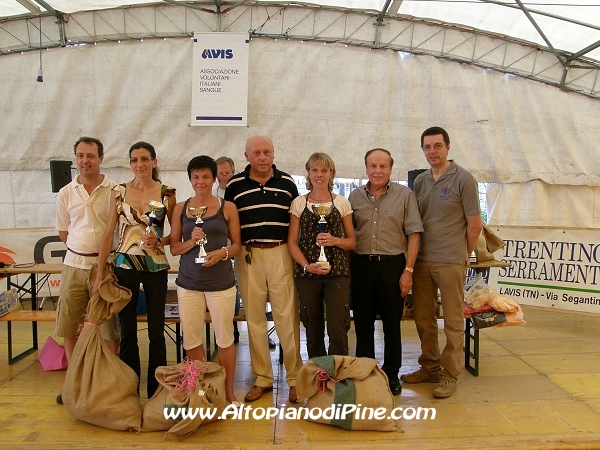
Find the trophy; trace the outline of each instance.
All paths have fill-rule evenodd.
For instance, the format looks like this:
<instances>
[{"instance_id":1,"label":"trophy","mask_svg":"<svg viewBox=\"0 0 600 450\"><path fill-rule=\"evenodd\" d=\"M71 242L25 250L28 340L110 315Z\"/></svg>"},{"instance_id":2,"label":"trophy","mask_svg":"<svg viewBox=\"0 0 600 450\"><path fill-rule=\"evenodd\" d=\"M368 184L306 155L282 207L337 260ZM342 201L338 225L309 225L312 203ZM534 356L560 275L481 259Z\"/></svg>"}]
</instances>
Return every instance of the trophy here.
<instances>
[{"instance_id":1,"label":"trophy","mask_svg":"<svg viewBox=\"0 0 600 450\"><path fill-rule=\"evenodd\" d=\"M205 215L208 208L207 206L202 206L198 207L189 207L188 209L191 215L196 218L196 226L201 227L203 226L202 216ZM204 263L207 254L203 246L208 242L206 236L205 236L196 242L200 247L198 257L194 259L196 263L200 264Z\"/></svg>"},{"instance_id":2,"label":"trophy","mask_svg":"<svg viewBox=\"0 0 600 450\"><path fill-rule=\"evenodd\" d=\"M152 227L154 222L156 218L156 214L164 209L164 204L158 201L152 200L148 202L149 211L145 214L149 217L148 223L148 227L147 225L145 232L147 234L154 231ZM141 239L138 246L145 245Z\"/></svg>"},{"instance_id":3,"label":"trophy","mask_svg":"<svg viewBox=\"0 0 600 450\"><path fill-rule=\"evenodd\" d=\"M331 212L333 205L332 203L323 203L319 204L315 204L312 208L314 213L319 215L320 219L318 222L318 232L322 233L326 232L327 224L325 217L327 215ZM326 269L330 267L330 265L326 258L324 248L325 247L321 246L320 255L317 262L321 267L321 268Z\"/></svg>"}]
</instances>

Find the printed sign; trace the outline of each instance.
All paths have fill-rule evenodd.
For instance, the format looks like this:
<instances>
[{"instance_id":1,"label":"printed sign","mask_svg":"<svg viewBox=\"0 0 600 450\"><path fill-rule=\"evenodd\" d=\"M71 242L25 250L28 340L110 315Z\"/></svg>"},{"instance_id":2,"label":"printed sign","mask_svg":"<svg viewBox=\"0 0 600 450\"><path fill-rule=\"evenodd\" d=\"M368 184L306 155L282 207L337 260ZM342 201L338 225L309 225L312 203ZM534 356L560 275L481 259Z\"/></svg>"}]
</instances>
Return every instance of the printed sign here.
<instances>
[{"instance_id":1,"label":"printed sign","mask_svg":"<svg viewBox=\"0 0 600 450\"><path fill-rule=\"evenodd\" d=\"M587 312L600 313L600 234L599 230L581 229L555 229L504 227L492 227L506 243L506 247L495 253L496 259L511 263L511 268L494 268L490 270L489 283L492 288L522 304L549 307Z\"/></svg>"},{"instance_id":2,"label":"printed sign","mask_svg":"<svg viewBox=\"0 0 600 450\"><path fill-rule=\"evenodd\" d=\"M195 33L193 37L193 64L191 125L200 126L247 126L249 37L247 33Z\"/></svg>"}]
</instances>

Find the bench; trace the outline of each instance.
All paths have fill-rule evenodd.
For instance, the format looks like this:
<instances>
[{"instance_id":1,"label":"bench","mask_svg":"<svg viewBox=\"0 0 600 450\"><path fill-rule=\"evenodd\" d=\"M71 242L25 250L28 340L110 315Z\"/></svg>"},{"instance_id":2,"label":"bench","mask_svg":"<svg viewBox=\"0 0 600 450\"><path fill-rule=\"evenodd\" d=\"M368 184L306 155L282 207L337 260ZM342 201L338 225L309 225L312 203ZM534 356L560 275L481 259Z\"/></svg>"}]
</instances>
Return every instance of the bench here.
<instances>
[{"instance_id":1,"label":"bench","mask_svg":"<svg viewBox=\"0 0 600 450\"><path fill-rule=\"evenodd\" d=\"M15 310L0 317L0 321L4 321L7 323L8 343L8 360L10 366L39 349L38 343L37 322L56 322L56 311L22 310ZM13 357L12 326L12 322L32 322L32 342L31 347ZM165 317L165 330L170 339L175 343L178 363L182 361L182 351L181 346L182 342L180 324L180 319L177 317ZM137 323L143 323L147 322L147 316L141 315L137 317ZM210 314L206 312L205 323L210 324L211 322ZM210 345L210 330L207 326L207 344Z\"/></svg>"},{"instance_id":2,"label":"bench","mask_svg":"<svg viewBox=\"0 0 600 450\"><path fill-rule=\"evenodd\" d=\"M11 365L38 350L37 322L54 322L56 318L56 311L20 310L15 310L0 317L0 321L7 322L8 342L8 361ZM479 330L475 329L471 315L465 315L465 341L464 345L465 367L473 376L478 376L479 366ZM12 340L12 322L32 322L32 346L19 354L13 357ZM182 359L182 341L180 325L180 319L176 317L165 317L165 327L168 335L175 344L178 364ZM210 330L211 317L208 311L205 315L206 331L206 348L210 348L211 343ZM147 316L137 316L137 322L147 322ZM283 363L283 351L279 345L279 363ZM233 321L246 321L245 316L235 316ZM414 320L412 316L403 316L403 321ZM211 355L211 359L215 359L216 347ZM438 316L438 319L443 319L443 316ZM175 329L171 328L174 324Z\"/></svg>"}]
</instances>

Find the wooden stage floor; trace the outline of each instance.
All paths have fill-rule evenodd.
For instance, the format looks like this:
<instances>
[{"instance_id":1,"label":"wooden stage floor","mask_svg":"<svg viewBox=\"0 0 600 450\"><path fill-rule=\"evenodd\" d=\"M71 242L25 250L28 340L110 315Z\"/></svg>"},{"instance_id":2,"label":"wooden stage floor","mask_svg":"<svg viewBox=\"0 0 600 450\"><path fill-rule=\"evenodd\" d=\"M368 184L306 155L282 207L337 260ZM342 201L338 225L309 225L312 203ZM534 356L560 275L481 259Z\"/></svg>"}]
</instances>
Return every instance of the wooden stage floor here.
<instances>
[{"instance_id":1,"label":"wooden stage floor","mask_svg":"<svg viewBox=\"0 0 600 450\"><path fill-rule=\"evenodd\" d=\"M396 398L396 406L435 407L438 414L434 420L402 420L400 432L356 432L299 420L274 419L221 421L201 426L193 436L178 442L163 442L163 433L137 433L106 430L80 421L69 415L63 406L55 403L55 397L61 390L65 372L44 372L38 362L36 353L11 366L7 364L5 323L0 327L0 448L145 448L236 448L243 449L286 448L313 449L396 448L427 449L450 448L600 448L600 317L524 307L527 325L482 331L480 354L480 377L473 377L464 370L459 379L458 390L450 399L440 400L431 398L435 384L403 385L403 395ZM237 348L238 361L235 378L236 393L240 401L252 384L245 323L240 323L241 341ZM256 407L280 406L287 401L288 391L282 366L277 365L278 351L271 351L276 378L274 392L252 404ZM419 353L419 343L413 322L403 322L404 364L402 373L415 370ZM24 348L30 335L30 323L14 323L15 346ZM39 323L40 346L53 331L53 324ZM139 332L143 360L147 361L145 330ZM382 357L382 337L380 329L376 335L378 358ZM168 341L169 361L175 363L175 347ZM352 353L355 339L353 328L350 333ZM306 360L304 340L302 357Z\"/></svg>"}]
</instances>

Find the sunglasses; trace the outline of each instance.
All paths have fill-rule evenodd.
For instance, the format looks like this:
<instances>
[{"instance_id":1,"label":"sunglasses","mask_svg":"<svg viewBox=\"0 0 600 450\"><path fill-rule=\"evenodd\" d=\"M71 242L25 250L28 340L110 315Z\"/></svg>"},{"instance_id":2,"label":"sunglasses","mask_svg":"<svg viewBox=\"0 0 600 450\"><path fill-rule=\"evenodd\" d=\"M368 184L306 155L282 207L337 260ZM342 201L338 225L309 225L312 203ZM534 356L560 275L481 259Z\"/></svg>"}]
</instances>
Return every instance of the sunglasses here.
<instances>
[{"instance_id":1,"label":"sunglasses","mask_svg":"<svg viewBox=\"0 0 600 450\"><path fill-rule=\"evenodd\" d=\"M246 245L246 249L245 262L250 265L251 265L252 261L251 247L250 244L248 244Z\"/></svg>"}]
</instances>

